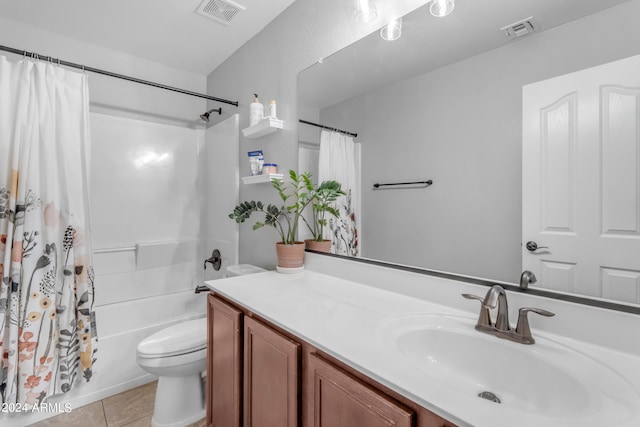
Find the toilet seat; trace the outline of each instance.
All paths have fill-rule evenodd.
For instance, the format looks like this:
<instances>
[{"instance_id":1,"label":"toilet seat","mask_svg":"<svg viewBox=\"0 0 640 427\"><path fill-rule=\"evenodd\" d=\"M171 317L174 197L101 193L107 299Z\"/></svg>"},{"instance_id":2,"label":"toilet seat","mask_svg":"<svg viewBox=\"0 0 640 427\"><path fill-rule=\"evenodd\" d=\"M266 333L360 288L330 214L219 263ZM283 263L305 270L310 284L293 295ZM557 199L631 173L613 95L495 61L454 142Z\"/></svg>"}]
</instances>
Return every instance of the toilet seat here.
<instances>
[{"instance_id":1,"label":"toilet seat","mask_svg":"<svg viewBox=\"0 0 640 427\"><path fill-rule=\"evenodd\" d=\"M173 325L155 333L138 344L137 351L137 356L142 359L147 359L160 358L184 355L206 349L206 332L207 318L200 318Z\"/></svg>"},{"instance_id":2,"label":"toilet seat","mask_svg":"<svg viewBox=\"0 0 640 427\"><path fill-rule=\"evenodd\" d=\"M207 368L205 364L207 351L203 348L189 353L184 353L179 355L169 356L157 356L153 357L147 356L146 357L138 353L136 360L139 365L152 374L159 376L181 376L184 372L194 370L202 372ZM197 365L199 368L192 368Z\"/></svg>"}]
</instances>

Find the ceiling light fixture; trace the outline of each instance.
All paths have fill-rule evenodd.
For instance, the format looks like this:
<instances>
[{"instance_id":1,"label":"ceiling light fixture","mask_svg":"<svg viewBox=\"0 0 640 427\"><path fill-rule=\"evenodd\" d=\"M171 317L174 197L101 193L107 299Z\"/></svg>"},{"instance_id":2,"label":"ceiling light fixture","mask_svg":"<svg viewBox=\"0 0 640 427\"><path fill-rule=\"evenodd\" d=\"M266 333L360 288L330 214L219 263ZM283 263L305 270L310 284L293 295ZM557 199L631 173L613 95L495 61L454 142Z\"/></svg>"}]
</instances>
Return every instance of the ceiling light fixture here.
<instances>
[{"instance_id":1,"label":"ceiling light fixture","mask_svg":"<svg viewBox=\"0 0 640 427\"><path fill-rule=\"evenodd\" d=\"M431 14L436 17L444 17L450 14L454 10L455 6L455 0L431 0L430 10Z\"/></svg>"},{"instance_id":2,"label":"ceiling light fixture","mask_svg":"<svg viewBox=\"0 0 640 427\"><path fill-rule=\"evenodd\" d=\"M368 23L376 19L377 15L377 10L375 6L371 4L370 0L355 0L355 13L356 19L364 23Z\"/></svg>"},{"instance_id":3,"label":"ceiling light fixture","mask_svg":"<svg viewBox=\"0 0 640 427\"><path fill-rule=\"evenodd\" d=\"M380 35L382 39L389 41L397 40L401 36L402 32L402 18L398 18L392 20L385 26L380 30Z\"/></svg>"}]
</instances>

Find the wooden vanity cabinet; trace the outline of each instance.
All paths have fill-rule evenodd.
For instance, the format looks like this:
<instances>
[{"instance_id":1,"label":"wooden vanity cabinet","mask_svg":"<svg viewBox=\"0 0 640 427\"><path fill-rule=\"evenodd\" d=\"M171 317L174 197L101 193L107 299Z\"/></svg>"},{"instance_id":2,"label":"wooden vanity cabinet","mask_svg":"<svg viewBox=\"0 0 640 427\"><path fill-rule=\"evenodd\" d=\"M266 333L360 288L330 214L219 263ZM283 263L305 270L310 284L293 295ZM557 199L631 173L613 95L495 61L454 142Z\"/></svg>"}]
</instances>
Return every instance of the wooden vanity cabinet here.
<instances>
[{"instance_id":1,"label":"wooden vanity cabinet","mask_svg":"<svg viewBox=\"0 0 640 427\"><path fill-rule=\"evenodd\" d=\"M208 318L207 327L207 366L206 389L206 414L207 426L220 427L240 427L242 423L241 413L242 395L242 325L243 313L209 293L208 299L207 314Z\"/></svg>"},{"instance_id":2,"label":"wooden vanity cabinet","mask_svg":"<svg viewBox=\"0 0 640 427\"><path fill-rule=\"evenodd\" d=\"M208 332L206 401L207 411L207 426L218 427L296 427L300 425L299 405L300 385L300 344L285 337L212 294L208 298Z\"/></svg>"},{"instance_id":3,"label":"wooden vanity cabinet","mask_svg":"<svg viewBox=\"0 0 640 427\"><path fill-rule=\"evenodd\" d=\"M288 339L261 323L246 316L244 327L244 427L295 427L299 425L299 394L300 344Z\"/></svg>"},{"instance_id":4,"label":"wooden vanity cabinet","mask_svg":"<svg viewBox=\"0 0 640 427\"><path fill-rule=\"evenodd\" d=\"M396 402L326 361L312 353L309 357L306 372L307 376L306 411L306 420L305 425L309 427L349 427L356 426L379 427L391 426L402 427L413 427L415 420L415 412Z\"/></svg>"},{"instance_id":5,"label":"wooden vanity cabinet","mask_svg":"<svg viewBox=\"0 0 640 427\"><path fill-rule=\"evenodd\" d=\"M407 427L456 427L449 422L329 356L307 343L240 307L236 307L213 293L208 296L207 420L207 427L380 427L384 426Z\"/></svg>"}]
</instances>

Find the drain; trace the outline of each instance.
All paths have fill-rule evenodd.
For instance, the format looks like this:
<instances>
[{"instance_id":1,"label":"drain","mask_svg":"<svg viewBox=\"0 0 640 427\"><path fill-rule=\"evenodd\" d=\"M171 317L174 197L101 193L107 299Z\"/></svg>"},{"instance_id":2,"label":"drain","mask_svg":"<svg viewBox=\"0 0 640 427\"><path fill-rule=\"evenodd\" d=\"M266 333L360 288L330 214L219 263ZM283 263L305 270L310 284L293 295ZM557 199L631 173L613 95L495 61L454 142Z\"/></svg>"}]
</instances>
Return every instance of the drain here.
<instances>
[{"instance_id":1,"label":"drain","mask_svg":"<svg viewBox=\"0 0 640 427\"><path fill-rule=\"evenodd\" d=\"M478 394L478 397L497 403L501 403L501 401L494 393L487 391L483 391Z\"/></svg>"}]
</instances>

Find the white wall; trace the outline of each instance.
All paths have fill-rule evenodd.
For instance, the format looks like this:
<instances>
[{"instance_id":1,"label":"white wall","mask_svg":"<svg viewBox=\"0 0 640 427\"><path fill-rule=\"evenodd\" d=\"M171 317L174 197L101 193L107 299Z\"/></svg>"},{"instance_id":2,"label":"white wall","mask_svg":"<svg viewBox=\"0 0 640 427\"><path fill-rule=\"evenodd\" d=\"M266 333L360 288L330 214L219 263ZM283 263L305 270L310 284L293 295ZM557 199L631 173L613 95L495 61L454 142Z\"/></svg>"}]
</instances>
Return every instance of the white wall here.
<instances>
[{"instance_id":1,"label":"white wall","mask_svg":"<svg viewBox=\"0 0 640 427\"><path fill-rule=\"evenodd\" d=\"M199 154L204 146L204 130L196 121L207 105L204 100L91 73L89 77L92 136L90 189L94 255L97 329L99 337L98 360L92 382L80 384L68 394L53 398L50 402L69 402L75 408L155 379L139 368L135 360L136 346L142 339L163 327L181 320L205 315L206 294L195 295L192 290L202 279L203 252L200 231L204 191L198 168ZM34 51L51 56L198 92L205 92L206 77L165 66L0 18L0 37L3 45ZM4 426L24 426L55 413L12 416L0 413L0 423ZM104 253L99 249L128 248L138 249ZM7 54L14 61L21 57Z\"/></svg>"},{"instance_id":2,"label":"white wall","mask_svg":"<svg viewBox=\"0 0 640 427\"><path fill-rule=\"evenodd\" d=\"M206 91L206 80L204 76L180 70L126 54L67 37L0 17L0 37L3 45L73 62L167 85L202 93ZM92 111L99 112L106 110L111 114L183 125L197 123L198 116L205 110L205 100L134 83L97 74L89 73L90 94ZM19 59L21 57L0 51L0 55L5 55L11 58Z\"/></svg>"},{"instance_id":3,"label":"white wall","mask_svg":"<svg viewBox=\"0 0 640 427\"><path fill-rule=\"evenodd\" d=\"M521 134L522 85L640 53L639 1L635 0L442 68L389 86L321 111L321 121L357 132L362 143L363 219L361 231L365 241L362 256L516 283L521 272ZM427 189L371 191L373 183L433 179L434 185Z\"/></svg>"},{"instance_id":4,"label":"white wall","mask_svg":"<svg viewBox=\"0 0 640 427\"><path fill-rule=\"evenodd\" d=\"M247 176L249 171L246 153L261 148L265 153L265 161L277 163L284 174L290 169L297 169L298 153L298 118L296 94L296 75L305 68L382 26L384 21L392 15L401 16L425 3L425 0L396 0L392 2L377 2L379 19L369 24L359 24L354 21L353 1L339 0L296 0L292 5L209 75L207 79L207 92L220 97L239 100L240 128L248 127L248 105L253 99L252 93L258 93L262 102L266 104L271 99L277 100L278 117L285 121L284 130L256 140L241 138L239 156L241 175ZM275 231L264 229L253 231L247 223L240 227L240 261L274 269L276 262L274 243L278 239ZM268 184L240 186L240 200L261 200L265 202L277 202L277 195Z\"/></svg>"}]
</instances>

